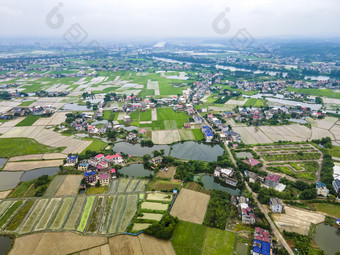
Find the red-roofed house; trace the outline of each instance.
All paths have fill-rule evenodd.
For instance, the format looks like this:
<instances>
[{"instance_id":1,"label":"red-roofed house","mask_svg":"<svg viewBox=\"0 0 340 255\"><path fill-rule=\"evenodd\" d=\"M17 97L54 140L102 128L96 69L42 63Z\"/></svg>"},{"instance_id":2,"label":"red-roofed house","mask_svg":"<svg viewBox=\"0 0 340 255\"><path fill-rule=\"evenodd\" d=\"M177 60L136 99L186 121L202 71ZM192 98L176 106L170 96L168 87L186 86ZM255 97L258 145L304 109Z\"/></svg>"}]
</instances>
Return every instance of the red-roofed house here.
<instances>
[{"instance_id":1,"label":"red-roofed house","mask_svg":"<svg viewBox=\"0 0 340 255\"><path fill-rule=\"evenodd\" d=\"M94 126L89 126L88 129L88 133L96 133L97 131L96 127Z\"/></svg>"},{"instance_id":2,"label":"red-roofed house","mask_svg":"<svg viewBox=\"0 0 340 255\"><path fill-rule=\"evenodd\" d=\"M116 178L116 170L117 169L113 168L110 170L112 178Z\"/></svg>"},{"instance_id":3,"label":"red-roofed house","mask_svg":"<svg viewBox=\"0 0 340 255\"><path fill-rule=\"evenodd\" d=\"M245 208L247 209L242 209L242 223L245 224L254 224L255 222L255 216L252 209L249 207Z\"/></svg>"},{"instance_id":4,"label":"red-roofed house","mask_svg":"<svg viewBox=\"0 0 340 255\"><path fill-rule=\"evenodd\" d=\"M261 163L259 161L255 159L250 157L250 158L247 159L249 160L243 160L243 162L252 166L252 167L257 165Z\"/></svg>"},{"instance_id":5,"label":"red-roofed house","mask_svg":"<svg viewBox=\"0 0 340 255\"><path fill-rule=\"evenodd\" d=\"M102 160L104 157L104 155L103 154L99 154L95 156L95 159L98 161Z\"/></svg>"},{"instance_id":6,"label":"red-roofed house","mask_svg":"<svg viewBox=\"0 0 340 255\"><path fill-rule=\"evenodd\" d=\"M270 237L269 232L259 227L255 227L255 233L254 231L255 240L263 241L266 242L270 243Z\"/></svg>"},{"instance_id":7,"label":"red-roofed house","mask_svg":"<svg viewBox=\"0 0 340 255\"><path fill-rule=\"evenodd\" d=\"M117 153L114 155L107 155L105 158L106 161L110 163L119 164L123 163L124 161L121 155Z\"/></svg>"},{"instance_id":8,"label":"red-roofed house","mask_svg":"<svg viewBox=\"0 0 340 255\"><path fill-rule=\"evenodd\" d=\"M108 163L105 161L103 160L99 162L98 165L102 166L102 168L108 168Z\"/></svg>"},{"instance_id":9,"label":"red-roofed house","mask_svg":"<svg viewBox=\"0 0 340 255\"><path fill-rule=\"evenodd\" d=\"M105 185L109 185L110 175L109 173L104 173L99 175L99 179L100 185L105 186Z\"/></svg>"},{"instance_id":10,"label":"red-roofed house","mask_svg":"<svg viewBox=\"0 0 340 255\"><path fill-rule=\"evenodd\" d=\"M270 174L269 173L265 179L265 183L264 181L265 185L266 185L270 187L275 188L279 183L280 179L280 175Z\"/></svg>"}]
</instances>

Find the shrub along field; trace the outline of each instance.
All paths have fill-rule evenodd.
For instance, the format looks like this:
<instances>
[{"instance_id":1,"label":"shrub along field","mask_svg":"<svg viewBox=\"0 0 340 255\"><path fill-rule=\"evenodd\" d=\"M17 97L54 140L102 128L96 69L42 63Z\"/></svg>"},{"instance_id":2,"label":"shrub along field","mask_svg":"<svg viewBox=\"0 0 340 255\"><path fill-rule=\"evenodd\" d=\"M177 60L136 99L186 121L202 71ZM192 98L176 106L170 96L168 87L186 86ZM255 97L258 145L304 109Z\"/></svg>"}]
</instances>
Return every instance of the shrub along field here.
<instances>
[{"instance_id":1,"label":"shrub along field","mask_svg":"<svg viewBox=\"0 0 340 255\"><path fill-rule=\"evenodd\" d=\"M299 160L309 160L318 159L320 158L320 154L318 153L304 153L300 154L298 153L296 154L283 154L269 155L265 155L261 156L267 161L282 161Z\"/></svg>"}]
</instances>

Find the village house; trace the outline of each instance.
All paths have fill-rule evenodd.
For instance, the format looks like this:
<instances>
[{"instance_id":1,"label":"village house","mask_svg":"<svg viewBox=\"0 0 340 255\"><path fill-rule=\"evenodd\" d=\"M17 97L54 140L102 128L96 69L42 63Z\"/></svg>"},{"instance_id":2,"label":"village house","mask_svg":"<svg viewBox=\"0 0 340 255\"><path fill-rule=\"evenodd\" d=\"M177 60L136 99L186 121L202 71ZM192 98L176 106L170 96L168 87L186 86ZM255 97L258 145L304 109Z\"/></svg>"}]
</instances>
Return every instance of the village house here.
<instances>
[{"instance_id":1,"label":"village house","mask_svg":"<svg viewBox=\"0 0 340 255\"><path fill-rule=\"evenodd\" d=\"M193 117L195 124L201 124L202 123L202 119L197 115L194 115Z\"/></svg>"},{"instance_id":2,"label":"village house","mask_svg":"<svg viewBox=\"0 0 340 255\"><path fill-rule=\"evenodd\" d=\"M187 128L191 128L191 126L190 122L186 122L185 124L184 122L184 127Z\"/></svg>"},{"instance_id":3,"label":"village house","mask_svg":"<svg viewBox=\"0 0 340 255\"><path fill-rule=\"evenodd\" d=\"M104 160L99 162L98 162L97 166L96 166L98 170L100 170L108 168L108 162Z\"/></svg>"},{"instance_id":4,"label":"village house","mask_svg":"<svg viewBox=\"0 0 340 255\"><path fill-rule=\"evenodd\" d=\"M256 255L270 255L271 253L271 239L268 231L261 229L263 228L256 227L255 230L254 234L253 253L251 254Z\"/></svg>"},{"instance_id":5,"label":"village house","mask_svg":"<svg viewBox=\"0 0 340 255\"><path fill-rule=\"evenodd\" d=\"M105 134L107 130L105 126L103 126L98 129L99 134Z\"/></svg>"},{"instance_id":6,"label":"village house","mask_svg":"<svg viewBox=\"0 0 340 255\"><path fill-rule=\"evenodd\" d=\"M134 133L130 132L126 137L126 141L129 142L136 141L137 139L138 138L136 133Z\"/></svg>"},{"instance_id":7,"label":"village house","mask_svg":"<svg viewBox=\"0 0 340 255\"><path fill-rule=\"evenodd\" d=\"M102 173L100 174L99 175L99 181L101 186L104 186L109 185L110 178L110 174L108 173Z\"/></svg>"},{"instance_id":8,"label":"village house","mask_svg":"<svg viewBox=\"0 0 340 255\"><path fill-rule=\"evenodd\" d=\"M270 198L270 208L273 213L282 213L284 207L280 199L276 198Z\"/></svg>"},{"instance_id":9,"label":"village house","mask_svg":"<svg viewBox=\"0 0 340 255\"><path fill-rule=\"evenodd\" d=\"M327 184L321 183L323 182L318 182L316 186L317 192L318 197L320 195L326 197L329 195L329 190L326 185Z\"/></svg>"},{"instance_id":10,"label":"village house","mask_svg":"<svg viewBox=\"0 0 340 255\"><path fill-rule=\"evenodd\" d=\"M249 182L254 183L258 180L258 175L255 173L250 171L246 171L245 173L247 177L248 175L249 181Z\"/></svg>"},{"instance_id":11,"label":"village house","mask_svg":"<svg viewBox=\"0 0 340 255\"><path fill-rule=\"evenodd\" d=\"M158 157L154 157L149 160L149 164L150 163L154 165L156 165L162 162L163 159L162 156L156 156Z\"/></svg>"},{"instance_id":12,"label":"village house","mask_svg":"<svg viewBox=\"0 0 340 255\"><path fill-rule=\"evenodd\" d=\"M88 133L90 134L94 134L98 132L98 130L95 126L91 125L89 126L88 127Z\"/></svg>"},{"instance_id":13,"label":"village house","mask_svg":"<svg viewBox=\"0 0 340 255\"><path fill-rule=\"evenodd\" d=\"M131 117L129 116L124 116L123 118L123 122L127 123L131 122Z\"/></svg>"},{"instance_id":14,"label":"village house","mask_svg":"<svg viewBox=\"0 0 340 255\"><path fill-rule=\"evenodd\" d=\"M97 176L95 171L91 171L89 172L84 172L84 177L85 181L89 184L95 184L97 180Z\"/></svg>"},{"instance_id":15,"label":"village house","mask_svg":"<svg viewBox=\"0 0 340 255\"><path fill-rule=\"evenodd\" d=\"M113 164L120 164L124 163L124 159L122 157L119 153L114 154L116 155L107 155L105 158L106 161Z\"/></svg>"},{"instance_id":16,"label":"village house","mask_svg":"<svg viewBox=\"0 0 340 255\"><path fill-rule=\"evenodd\" d=\"M80 171L84 171L85 173L88 169L89 164L85 162L80 163L78 166L78 170Z\"/></svg>"},{"instance_id":17,"label":"village house","mask_svg":"<svg viewBox=\"0 0 340 255\"><path fill-rule=\"evenodd\" d=\"M270 187L274 188L278 185L280 180L280 176L278 175L272 174L268 174L264 181L264 184Z\"/></svg>"},{"instance_id":18,"label":"village house","mask_svg":"<svg viewBox=\"0 0 340 255\"><path fill-rule=\"evenodd\" d=\"M210 143L211 142L213 138L213 134L210 128L208 127L210 126L202 126L202 128L201 129L207 143Z\"/></svg>"},{"instance_id":19,"label":"village house","mask_svg":"<svg viewBox=\"0 0 340 255\"><path fill-rule=\"evenodd\" d=\"M224 181L225 183L234 187L237 185L238 181L236 179L232 178L235 172L233 169L227 168L228 169L217 167L214 172L214 177L216 177Z\"/></svg>"},{"instance_id":20,"label":"village house","mask_svg":"<svg viewBox=\"0 0 340 255\"><path fill-rule=\"evenodd\" d=\"M249 207L245 208L243 208L241 212L242 218L242 223L245 224L254 224L256 220L255 216L252 209Z\"/></svg>"},{"instance_id":21,"label":"village house","mask_svg":"<svg viewBox=\"0 0 340 255\"><path fill-rule=\"evenodd\" d=\"M74 166L78 161L78 156L76 155L69 155L66 160L67 165L72 166Z\"/></svg>"}]
</instances>

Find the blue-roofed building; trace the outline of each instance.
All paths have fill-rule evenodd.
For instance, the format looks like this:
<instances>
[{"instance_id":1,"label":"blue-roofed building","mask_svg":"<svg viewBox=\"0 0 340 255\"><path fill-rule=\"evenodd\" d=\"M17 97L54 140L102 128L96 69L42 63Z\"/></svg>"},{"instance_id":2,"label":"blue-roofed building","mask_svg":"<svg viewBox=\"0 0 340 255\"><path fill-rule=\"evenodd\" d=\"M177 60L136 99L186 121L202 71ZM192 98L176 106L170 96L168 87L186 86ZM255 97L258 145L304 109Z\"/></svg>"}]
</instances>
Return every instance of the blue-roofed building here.
<instances>
[{"instance_id":1,"label":"blue-roofed building","mask_svg":"<svg viewBox=\"0 0 340 255\"><path fill-rule=\"evenodd\" d=\"M195 124L201 124L202 123L202 119L197 115L194 115L193 117Z\"/></svg>"},{"instance_id":2,"label":"blue-roofed building","mask_svg":"<svg viewBox=\"0 0 340 255\"><path fill-rule=\"evenodd\" d=\"M270 243L269 243L262 241L258 240L254 240L253 249L253 255L270 255Z\"/></svg>"},{"instance_id":3,"label":"blue-roofed building","mask_svg":"<svg viewBox=\"0 0 340 255\"><path fill-rule=\"evenodd\" d=\"M211 141L213 138L213 133L209 126L202 126L202 128L201 129L206 141L207 142L211 142Z\"/></svg>"},{"instance_id":4,"label":"blue-roofed building","mask_svg":"<svg viewBox=\"0 0 340 255\"><path fill-rule=\"evenodd\" d=\"M327 197L329 194L329 190L326 185L325 183L319 182L318 182L316 186L317 191L317 195L321 195L325 197Z\"/></svg>"},{"instance_id":5,"label":"blue-roofed building","mask_svg":"<svg viewBox=\"0 0 340 255\"><path fill-rule=\"evenodd\" d=\"M96 173L95 171L91 171L89 172L84 172L84 178L87 183L91 184L95 183L97 179Z\"/></svg>"},{"instance_id":6,"label":"blue-roofed building","mask_svg":"<svg viewBox=\"0 0 340 255\"><path fill-rule=\"evenodd\" d=\"M78 156L76 155L69 155L67 158L67 164L71 165L75 165L78 161Z\"/></svg>"},{"instance_id":7,"label":"blue-roofed building","mask_svg":"<svg viewBox=\"0 0 340 255\"><path fill-rule=\"evenodd\" d=\"M79 171L83 171L86 172L87 171L89 166L88 163L84 162L83 162L78 165L78 169Z\"/></svg>"}]
</instances>

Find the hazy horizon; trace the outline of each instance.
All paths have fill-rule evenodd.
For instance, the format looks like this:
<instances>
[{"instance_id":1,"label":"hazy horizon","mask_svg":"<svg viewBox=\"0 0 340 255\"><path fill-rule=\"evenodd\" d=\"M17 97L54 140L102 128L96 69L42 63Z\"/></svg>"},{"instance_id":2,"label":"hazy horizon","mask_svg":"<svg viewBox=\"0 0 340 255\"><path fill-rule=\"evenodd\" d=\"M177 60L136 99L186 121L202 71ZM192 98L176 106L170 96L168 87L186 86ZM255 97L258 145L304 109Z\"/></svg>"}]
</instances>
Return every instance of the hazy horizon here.
<instances>
[{"instance_id":1,"label":"hazy horizon","mask_svg":"<svg viewBox=\"0 0 340 255\"><path fill-rule=\"evenodd\" d=\"M184 0L160 1L153 0L139 1L135 0L119 1L100 0L96 1L85 1L74 0L54 1L30 0L26 1L10 0L2 0L0 4L0 34L2 38L62 38L73 24L79 24L82 30L86 32L88 38L112 40L120 38L131 39L151 39L155 40L173 38L207 38L216 39L231 38L241 29L246 29L248 33L257 38L277 38L281 39L308 38L337 38L340 34L340 18L337 13L340 8L340 1L332 0L319 1L313 0L288 1L278 0L274 1L266 0L246 0L227 2L217 0L207 1ZM59 13L59 19L54 15ZM224 26L223 22L224 18L226 22Z\"/></svg>"}]
</instances>

